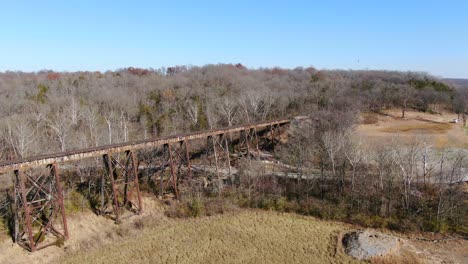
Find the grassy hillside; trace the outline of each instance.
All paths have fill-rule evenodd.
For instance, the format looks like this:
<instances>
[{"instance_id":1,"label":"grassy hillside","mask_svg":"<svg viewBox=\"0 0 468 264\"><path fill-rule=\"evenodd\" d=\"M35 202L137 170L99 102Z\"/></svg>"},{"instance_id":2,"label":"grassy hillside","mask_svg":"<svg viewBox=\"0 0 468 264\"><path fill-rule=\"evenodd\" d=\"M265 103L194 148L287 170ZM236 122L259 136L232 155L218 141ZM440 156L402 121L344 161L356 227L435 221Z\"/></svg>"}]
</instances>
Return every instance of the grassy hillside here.
<instances>
[{"instance_id":1,"label":"grassy hillside","mask_svg":"<svg viewBox=\"0 0 468 264\"><path fill-rule=\"evenodd\" d=\"M264 211L243 211L239 213L196 219L176 220L145 228L141 235L121 239L110 245L70 255L62 259L59 263L126 263L130 260L134 263L359 263L336 249L336 237L338 233L346 228L343 224L321 221L308 217L303 217L291 214L280 214Z\"/></svg>"}]
</instances>

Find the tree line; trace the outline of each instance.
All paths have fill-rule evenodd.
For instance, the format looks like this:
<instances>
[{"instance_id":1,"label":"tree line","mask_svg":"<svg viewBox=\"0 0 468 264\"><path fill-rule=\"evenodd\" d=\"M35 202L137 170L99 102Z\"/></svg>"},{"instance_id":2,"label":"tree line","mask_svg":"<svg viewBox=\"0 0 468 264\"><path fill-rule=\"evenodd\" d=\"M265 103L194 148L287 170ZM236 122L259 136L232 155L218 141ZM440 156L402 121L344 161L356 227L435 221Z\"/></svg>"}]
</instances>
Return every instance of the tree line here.
<instances>
[{"instance_id":1,"label":"tree line","mask_svg":"<svg viewBox=\"0 0 468 264\"><path fill-rule=\"evenodd\" d=\"M467 90L454 88L441 80L423 73L379 71L331 71L308 68L283 69L279 68L248 69L242 65L221 64L200 67L180 66L157 69L126 68L117 71L99 72L62 72L42 71L34 73L10 72L0 73L0 133L1 159L15 159L40 154L77 149L165 135L297 115L319 115L330 116L330 126L337 122L354 122L357 113L364 111L378 111L392 107L402 108L402 118L408 108L437 112L447 108L456 112L464 117L467 111ZM340 121L331 117L340 117Z\"/></svg>"}]
</instances>

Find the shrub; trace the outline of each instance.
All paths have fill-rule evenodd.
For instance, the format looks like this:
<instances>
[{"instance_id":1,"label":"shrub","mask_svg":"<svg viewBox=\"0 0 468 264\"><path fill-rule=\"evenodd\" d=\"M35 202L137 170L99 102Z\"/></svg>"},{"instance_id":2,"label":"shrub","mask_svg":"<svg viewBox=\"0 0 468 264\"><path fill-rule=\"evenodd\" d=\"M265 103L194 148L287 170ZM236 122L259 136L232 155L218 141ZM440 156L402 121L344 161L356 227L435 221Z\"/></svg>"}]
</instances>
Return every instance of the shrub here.
<instances>
[{"instance_id":1,"label":"shrub","mask_svg":"<svg viewBox=\"0 0 468 264\"><path fill-rule=\"evenodd\" d=\"M64 206L65 204L65 209L67 213L75 213L81 211L85 209L89 209L89 205L86 201L82 194L75 190L71 190L66 196Z\"/></svg>"},{"instance_id":2,"label":"shrub","mask_svg":"<svg viewBox=\"0 0 468 264\"><path fill-rule=\"evenodd\" d=\"M402 232L409 231L419 231L421 226L420 223L419 219L415 218L408 219L406 218L401 218L397 220L396 219L392 219L388 220L387 224L387 228L391 230Z\"/></svg>"},{"instance_id":3,"label":"shrub","mask_svg":"<svg viewBox=\"0 0 468 264\"><path fill-rule=\"evenodd\" d=\"M45 239L45 233L41 231L36 233L33 236L34 241L36 241L38 243L42 243Z\"/></svg>"},{"instance_id":4,"label":"shrub","mask_svg":"<svg viewBox=\"0 0 468 264\"><path fill-rule=\"evenodd\" d=\"M174 218L186 218L190 216L190 211L188 207L187 203L179 202L171 202L168 207L165 211L166 216Z\"/></svg>"},{"instance_id":5,"label":"shrub","mask_svg":"<svg viewBox=\"0 0 468 264\"><path fill-rule=\"evenodd\" d=\"M204 215L205 211L205 207L203 203L200 201L201 200L197 198L188 202L188 207L190 215L190 216L194 217L198 217Z\"/></svg>"},{"instance_id":6,"label":"shrub","mask_svg":"<svg viewBox=\"0 0 468 264\"><path fill-rule=\"evenodd\" d=\"M258 208L269 210L274 210L275 208L275 201L272 199L268 197L260 197L256 204Z\"/></svg>"},{"instance_id":7,"label":"shrub","mask_svg":"<svg viewBox=\"0 0 468 264\"><path fill-rule=\"evenodd\" d=\"M56 246L60 248L64 246L65 242L65 238L62 236L58 236L60 237L57 237L55 244Z\"/></svg>"},{"instance_id":8,"label":"shrub","mask_svg":"<svg viewBox=\"0 0 468 264\"><path fill-rule=\"evenodd\" d=\"M140 230L144 229L145 225L143 221L141 219L137 219L139 220L136 220L133 224L136 229Z\"/></svg>"},{"instance_id":9,"label":"shrub","mask_svg":"<svg viewBox=\"0 0 468 264\"><path fill-rule=\"evenodd\" d=\"M275 210L280 211L287 211L288 208L290 208L289 203L286 197L279 197L279 198L275 200Z\"/></svg>"},{"instance_id":10,"label":"shrub","mask_svg":"<svg viewBox=\"0 0 468 264\"><path fill-rule=\"evenodd\" d=\"M0 234L7 234L8 230L8 226L7 222L4 218L0 218Z\"/></svg>"},{"instance_id":11,"label":"shrub","mask_svg":"<svg viewBox=\"0 0 468 264\"><path fill-rule=\"evenodd\" d=\"M207 199L204 205L205 209L205 214L209 216L219 214L223 214L227 212L236 210L236 206L228 199L224 198L216 198L212 199Z\"/></svg>"},{"instance_id":12,"label":"shrub","mask_svg":"<svg viewBox=\"0 0 468 264\"><path fill-rule=\"evenodd\" d=\"M387 227L388 223L387 219L384 218L376 215L369 215L363 214L359 213L361 214L355 214L350 217L350 220L352 223L367 227L379 228L383 228Z\"/></svg>"},{"instance_id":13,"label":"shrub","mask_svg":"<svg viewBox=\"0 0 468 264\"><path fill-rule=\"evenodd\" d=\"M178 202L171 202L165 212L166 216L174 218L179 218L198 217L203 216L205 213L205 207L203 203L200 199L196 198L196 199L186 201Z\"/></svg>"}]
</instances>

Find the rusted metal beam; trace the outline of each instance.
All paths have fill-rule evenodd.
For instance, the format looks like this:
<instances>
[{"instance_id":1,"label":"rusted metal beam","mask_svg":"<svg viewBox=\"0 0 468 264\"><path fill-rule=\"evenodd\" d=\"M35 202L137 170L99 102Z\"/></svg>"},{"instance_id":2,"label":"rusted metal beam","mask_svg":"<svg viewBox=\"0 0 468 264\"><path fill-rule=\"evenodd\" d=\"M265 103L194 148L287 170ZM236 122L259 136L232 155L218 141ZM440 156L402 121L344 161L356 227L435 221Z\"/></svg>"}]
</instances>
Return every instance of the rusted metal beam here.
<instances>
[{"instance_id":1,"label":"rusted metal beam","mask_svg":"<svg viewBox=\"0 0 468 264\"><path fill-rule=\"evenodd\" d=\"M52 172L55 177L58 195L58 200L57 202L61 212L62 222L64 230L64 235L65 239L69 239L69 234L67 222L67 218L66 218L64 202L63 191L60 179L60 176L57 163L54 163L50 165L52 170Z\"/></svg>"},{"instance_id":2,"label":"rusted metal beam","mask_svg":"<svg viewBox=\"0 0 468 264\"><path fill-rule=\"evenodd\" d=\"M19 189L21 197L21 200L24 212L24 219L26 226L26 230L29 242L29 247L31 252L33 252L36 250L35 243L33 237L34 235L32 230L32 226L30 210L28 203L26 192L25 183L25 178L23 172L16 170L15 173L18 180L17 181L19 184Z\"/></svg>"},{"instance_id":3,"label":"rusted metal beam","mask_svg":"<svg viewBox=\"0 0 468 264\"><path fill-rule=\"evenodd\" d=\"M47 166L47 174L38 176L34 174L29 175L23 171L16 170L15 193L16 212L15 227L15 242L24 248L32 252L56 244L59 238L69 239L67 222L63 200L63 191L60 180L60 177L57 164L51 164Z\"/></svg>"},{"instance_id":4,"label":"rusted metal beam","mask_svg":"<svg viewBox=\"0 0 468 264\"><path fill-rule=\"evenodd\" d=\"M0 173L34 167L45 166L49 164L72 161L102 156L109 154L123 152L130 150L134 150L157 147L167 144L190 140L207 138L209 136L216 136L218 135L243 131L247 131L251 129L262 130L273 125L279 125L281 126L290 123L292 119L282 119L268 122L261 122L247 125L231 127L185 134L151 139L128 142L78 150L38 156L17 160L0 162Z\"/></svg>"},{"instance_id":5,"label":"rusted metal beam","mask_svg":"<svg viewBox=\"0 0 468 264\"><path fill-rule=\"evenodd\" d=\"M114 174L114 170L112 162L112 157L110 153L103 155L103 158L104 162L107 166L108 177L110 178L112 189L113 202L114 206L115 220L116 223L119 223L120 209L117 192L117 188L115 183Z\"/></svg>"},{"instance_id":6,"label":"rusted metal beam","mask_svg":"<svg viewBox=\"0 0 468 264\"><path fill-rule=\"evenodd\" d=\"M191 166L189 150L188 142L189 141L185 140L181 143L184 145L185 145L185 150L187 165L188 173L188 177L191 185L192 183L192 175Z\"/></svg>"},{"instance_id":7,"label":"rusted metal beam","mask_svg":"<svg viewBox=\"0 0 468 264\"><path fill-rule=\"evenodd\" d=\"M114 214L116 223L119 223L123 214L122 209L128 209L133 211L134 213L141 214L143 209L142 206L142 202L138 179L138 168L136 154L130 150L125 152L125 157L109 154L103 156L104 163L107 169L107 177L110 181L111 187L110 192L106 192L106 188L101 189L105 190L103 194L102 192L103 202L105 197L112 200L113 208L111 211L106 210L107 208L106 204L102 203L101 206L101 214L107 214L111 215ZM102 182L108 182L105 177Z\"/></svg>"},{"instance_id":8,"label":"rusted metal beam","mask_svg":"<svg viewBox=\"0 0 468 264\"><path fill-rule=\"evenodd\" d=\"M138 165L136 155L132 150L127 151L127 155L131 155L130 156L133 168L134 180L135 188L137 193L138 205L138 214L141 214L143 211L142 202L141 193L139 185L138 170Z\"/></svg>"},{"instance_id":9,"label":"rusted metal beam","mask_svg":"<svg viewBox=\"0 0 468 264\"><path fill-rule=\"evenodd\" d=\"M174 192L176 200L177 199L179 199L179 195L177 181L177 177L175 172L173 155L172 151L171 146L170 144L166 144L167 149L169 157L170 169L171 177L171 181L170 179Z\"/></svg>"}]
</instances>

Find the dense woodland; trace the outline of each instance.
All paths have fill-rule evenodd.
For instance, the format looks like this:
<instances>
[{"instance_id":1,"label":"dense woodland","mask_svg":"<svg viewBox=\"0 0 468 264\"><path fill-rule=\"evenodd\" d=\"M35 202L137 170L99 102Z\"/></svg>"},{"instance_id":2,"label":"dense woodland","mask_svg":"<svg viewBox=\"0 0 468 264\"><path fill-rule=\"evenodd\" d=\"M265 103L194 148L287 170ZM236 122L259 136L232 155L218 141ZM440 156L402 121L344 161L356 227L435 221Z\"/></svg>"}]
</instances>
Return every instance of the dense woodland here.
<instances>
[{"instance_id":1,"label":"dense woodland","mask_svg":"<svg viewBox=\"0 0 468 264\"><path fill-rule=\"evenodd\" d=\"M291 132L289 142L275 148L275 156L302 176L295 180L270 177L258 173L257 177L251 178L255 165L245 163L248 169L240 170L239 179L231 184L238 204L319 216L329 219L347 220L366 225L433 231L449 230L466 233L466 196L458 183L466 173L467 163L466 151L454 149L434 149L421 138L415 138L404 144L398 139L387 142L364 143L353 135L352 130L362 112L376 112L390 108L399 108L403 118L407 109L436 113L443 111L457 112L465 126L468 112L468 89L423 73L406 72L317 70L313 68L283 69L279 68L249 69L240 64L234 65L227 64L198 67L178 66L159 70L130 68L110 72L85 72L61 73L46 71L35 73L8 72L0 74L0 160L6 160L140 139L299 115L312 116L312 121ZM196 205L193 200L187 202L189 210L203 205ZM312 172L321 176L313 179L306 178ZM219 185L216 192L223 192Z\"/></svg>"},{"instance_id":2,"label":"dense woodland","mask_svg":"<svg viewBox=\"0 0 468 264\"><path fill-rule=\"evenodd\" d=\"M391 107L401 107L403 117L405 109L412 108L424 111L442 111L441 106L462 114L467 111L467 93L465 89L456 90L451 86L426 74L377 71L319 71L312 68L298 68L291 70L277 68L252 70L238 65L210 65L202 67L179 66L156 70L130 68L112 72L88 72L60 73L45 71L34 73L8 72L0 74L0 133L1 159L12 159L47 153L77 149L189 131L227 126L243 123L296 115L324 116L332 122L343 123L353 123L358 113L364 111L376 111Z\"/></svg>"}]
</instances>

